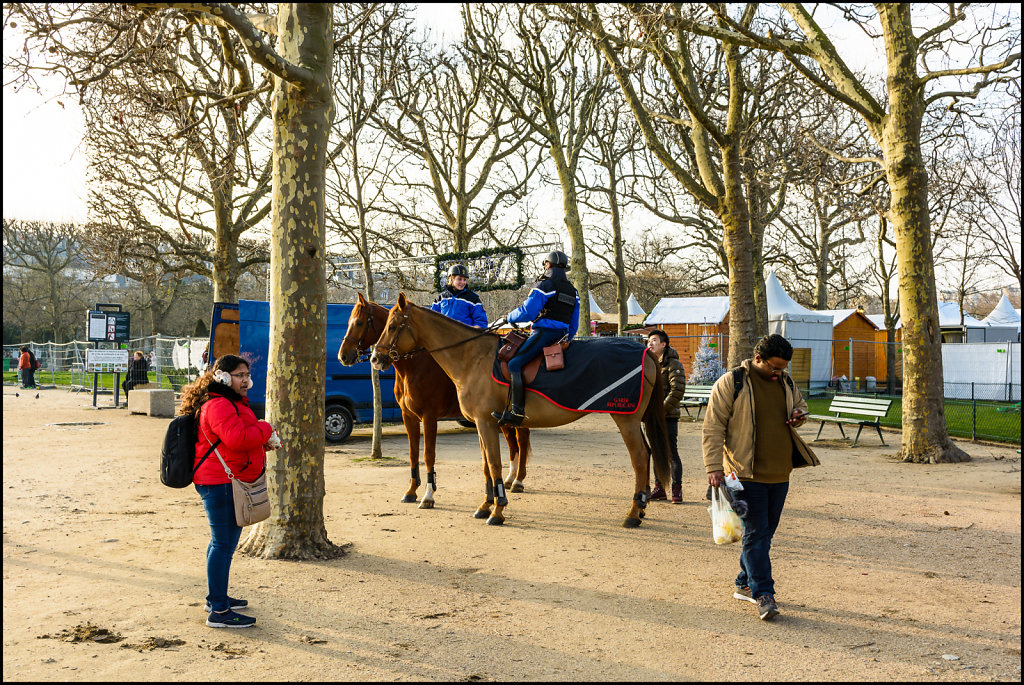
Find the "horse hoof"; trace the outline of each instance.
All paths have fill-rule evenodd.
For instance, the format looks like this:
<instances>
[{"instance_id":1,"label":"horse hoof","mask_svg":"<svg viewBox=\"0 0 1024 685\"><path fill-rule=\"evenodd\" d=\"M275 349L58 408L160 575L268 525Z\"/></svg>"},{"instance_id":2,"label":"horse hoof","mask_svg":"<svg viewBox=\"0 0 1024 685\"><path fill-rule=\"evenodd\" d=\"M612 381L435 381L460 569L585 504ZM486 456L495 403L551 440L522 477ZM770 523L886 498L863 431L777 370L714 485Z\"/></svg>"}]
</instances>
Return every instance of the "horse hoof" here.
<instances>
[{"instance_id":1,"label":"horse hoof","mask_svg":"<svg viewBox=\"0 0 1024 685\"><path fill-rule=\"evenodd\" d=\"M434 509L434 500L423 500L419 505L418 509Z\"/></svg>"},{"instance_id":2,"label":"horse hoof","mask_svg":"<svg viewBox=\"0 0 1024 685\"><path fill-rule=\"evenodd\" d=\"M401 502L404 503L416 503L416 496L412 494L407 494L402 497Z\"/></svg>"},{"instance_id":3,"label":"horse hoof","mask_svg":"<svg viewBox=\"0 0 1024 685\"><path fill-rule=\"evenodd\" d=\"M513 484L509 490L514 493L521 493L525 492L523 484L518 482Z\"/></svg>"},{"instance_id":4,"label":"horse hoof","mask_svg":"<svg viewBox=\"0 0 1024 685\"><path fill-rule=\"evenodd\" d=\"M504 518L497 518L492 516L487 519L487 525L498 526L503 525L504 521Z\"/></svg>"},{"instance_id":5,"label":"horse hoof","mask_svg":"<svg viewBox=\"0 0 1024 685\"><path fill-rule=\"evenodd\" d=\"M473 515L475 519L481 519L490 517L490 512L483 510L477 510Z\"/></svg>"},{"instance_id":6,"label":"horse hoof","mask_svg":"<svg viewBox=\"0 0 1024 685\"><path fill-rule=\"evenodd\" d=\"M630 528L636 528L640 526L642 522L640 518L627 517L623 523L623 527Z\"/></svg>"},{"instance_id":7,"label":"horse hoof","mask_svg":"<svg viewBox=\"0 0 1024 685\"><path fill-rule=\"evenodd\" d=\"M646 513L645 510L640 510L639 515L640 519L644 518Z\"/></svg>"}]
</instances>

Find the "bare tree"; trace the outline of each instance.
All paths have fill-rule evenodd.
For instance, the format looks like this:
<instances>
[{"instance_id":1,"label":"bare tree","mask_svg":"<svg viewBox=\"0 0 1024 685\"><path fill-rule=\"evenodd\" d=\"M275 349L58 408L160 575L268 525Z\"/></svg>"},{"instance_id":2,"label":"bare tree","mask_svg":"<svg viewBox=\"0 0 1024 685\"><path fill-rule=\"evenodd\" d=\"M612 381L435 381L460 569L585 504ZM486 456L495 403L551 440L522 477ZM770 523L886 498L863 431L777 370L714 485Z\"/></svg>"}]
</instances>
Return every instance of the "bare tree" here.
<instances>
[{"instance_id":1,"label":"bare tree","mask_svg":"<svg viewBox=\"0 0 1024 685\"><path fill-rule=\"evenodd\" d=\"M780 52L811 82L861 115L882 153L885 177L892 196L888 216L896 235L903 331L904 373L903 425L901 455L905 461L931 463L969 460L969 456L950 441L945 420L937 302L931 245L927 174L921 147L922 122L929 106L943 100L962 112L985 90L1014 79L1020 62L1019 37L1011 18L988 17L950 4L940 16L920 12L915 24L912 4L877 4L872 12L855 8L844 9L843 17L851 28L884 40L887 58L886 100L877 99L844 61L809 9L798 3L781 4L791 21L770 36L751 29L751 23L733 20L722 7L714 6L717 24L693 22L683 16L668 16L666 22L681 29ZM936 62L963 66L938 67ZM972 50L958 49L967 42ZM882 32L874 33L875 20Z\"/></svg>"},{"instance_id":2,"label":"bare tree","mask_svg":"<svg viewBox=\"0 0 1024 685\"><path fill-rule=\"evenodd\" d=\"M390 211L404 223L418 231L430 251L467 251L473 239L488 238L501 242L509 240L492 225L500 214L525 198L529 182L541 159L528 144L532 132L494 89L495 67L458 44L441 53L426 41L407 41L390 59L409 68L398 70L390 81L390 95L380 113L374 113L373 121L417 163L401 173L405 193L395 197ZM428 213L412 212L404 200L410 193L428 199L436 209Z\"/></svg>"},{"instance_id":3,"label":"bare tree","mask_svg":"<svg viewBox=\"0 0 1024 685\"><path fill-rule=\"evenodd\" d=\"M3 218L3 262L5 278L9 270L27 272L36 276L28 279L12 279L10 283L21 291L20 300L42 314L42 318L54 341L62 343L84 314L80 299L76 296L77 288L71 286L73 279L72 271L85 267L78 259L79 230L74 224L36 221L25 221ZM23 311L20 320L25 323L34 318L29 311Z\"/></svg>"},{"instance_id":4,"label":"bare tree","mask_svg":"<svg viewBox=\"0 0 1024 685\"><path fill-rule=\"evenodd\" d=\"M606 90L607 68L583 36L573 27L549 21L540 7L532 5L467 5L463 9L467 49L489 68L488 77L505 104L520 121L524 122L547 150L561 189L563 216L572 249L569 276L580 294L580 333L589 336L589 273L586 261L586 242L580 217L577 180L580 155L593 127L598 103Z\"/></svg>"}]
</instances>

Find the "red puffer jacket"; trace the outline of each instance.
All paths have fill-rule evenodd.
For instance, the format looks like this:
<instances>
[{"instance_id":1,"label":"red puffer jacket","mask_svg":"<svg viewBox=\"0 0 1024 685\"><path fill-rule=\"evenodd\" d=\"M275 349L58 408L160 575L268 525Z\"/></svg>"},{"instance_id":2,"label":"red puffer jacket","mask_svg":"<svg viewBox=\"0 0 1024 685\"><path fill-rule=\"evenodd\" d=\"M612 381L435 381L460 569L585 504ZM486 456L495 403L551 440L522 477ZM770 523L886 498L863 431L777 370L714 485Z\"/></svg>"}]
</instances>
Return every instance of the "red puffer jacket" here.
<instances>
[{"instance_id":1,"label":"red puffer jacket","mask_svg":"<svg viewBox=\"0 0 1024 685\"><path fill-rule=\"evenodd\" d=\"M219 438L223 441L217 446L217 450L235 476L246 483L256 480L265 469L265 454L263 447L274 431L268 422L258 420L248 404L248 400L226 387L211 384L210 391L211 398L201 406L195 461L196 465ZM212 485L230 483L229 479L216 453L212 452L195 473L194 483L200 485Z\"/></svg>"}]
</instances>

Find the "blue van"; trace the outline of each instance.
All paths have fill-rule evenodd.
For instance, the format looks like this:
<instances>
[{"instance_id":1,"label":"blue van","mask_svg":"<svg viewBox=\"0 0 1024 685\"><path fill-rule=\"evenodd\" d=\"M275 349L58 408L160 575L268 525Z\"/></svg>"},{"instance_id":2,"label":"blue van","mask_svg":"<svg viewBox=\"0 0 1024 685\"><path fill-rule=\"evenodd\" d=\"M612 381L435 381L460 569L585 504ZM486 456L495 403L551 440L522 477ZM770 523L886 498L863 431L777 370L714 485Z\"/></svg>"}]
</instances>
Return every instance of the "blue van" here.
<instances>
[{"instance_id":1,"label":"blue van","mask_svg":"<svg viewBox=\"0 0 1024 685\"><path fill-rule=\"evenodd\" d=\"M371 367L368 361L347 367L341 364L337 356L353 308L352 304L327 304L325 428L326 441L339 444L348 438L355 422L373 422L373 392L371 380ZM263 418L265 414L267 367L269 352L269 301L240 300L238 304L214 302L211 328L209 364L222 354L237 354L250 360L252 385L247 394L251 407L258 417ZM401 421L401 411L394 396L394 367L380 373L382 421Z\"/></svg>"}]
</instances>

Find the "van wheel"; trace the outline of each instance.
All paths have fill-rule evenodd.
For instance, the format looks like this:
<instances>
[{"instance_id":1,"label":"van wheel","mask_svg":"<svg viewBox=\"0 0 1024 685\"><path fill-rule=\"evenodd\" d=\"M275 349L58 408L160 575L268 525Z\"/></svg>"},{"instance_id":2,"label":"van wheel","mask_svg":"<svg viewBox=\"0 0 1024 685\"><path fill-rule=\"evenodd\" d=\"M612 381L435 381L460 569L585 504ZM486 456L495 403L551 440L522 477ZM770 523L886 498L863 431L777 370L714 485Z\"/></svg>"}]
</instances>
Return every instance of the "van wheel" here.
<instances>
[{"instance_id":1,"label":"van wheel","mask_svg":"<svg viewBox=\"0 0 1024 685\"><path fill-rule=\"evenodd\" d=\"M462 426L466 428L476 428L475 423L465 418L460 418L462 419L457 419L457 423Z\"/></svg>"},{"instance_id":2,"label":"van wheel","mask_svg":"<svg viewBox=\"0 0 1024 685\"><path fill-rule=\"evenodd\" d=\"M326 407L325 416L325 435L327 443L340 443L345 441L350 435L353 429L354 423L354 419L350 410L343 405L335 404Z\"/></svg>"}]
</instances>

